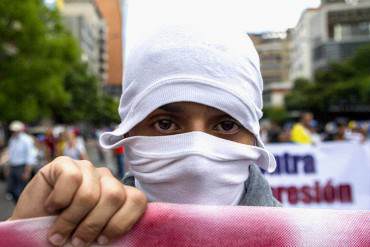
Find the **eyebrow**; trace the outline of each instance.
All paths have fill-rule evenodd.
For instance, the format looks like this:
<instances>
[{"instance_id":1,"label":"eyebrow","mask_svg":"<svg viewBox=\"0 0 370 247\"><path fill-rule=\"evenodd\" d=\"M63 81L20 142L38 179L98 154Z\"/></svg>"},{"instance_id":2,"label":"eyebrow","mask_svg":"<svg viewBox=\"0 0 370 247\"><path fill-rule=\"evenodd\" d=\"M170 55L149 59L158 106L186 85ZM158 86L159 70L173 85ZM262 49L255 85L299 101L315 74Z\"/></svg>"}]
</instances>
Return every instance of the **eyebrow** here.
<instances>
[{"instance_id":1,"label":"eyebrow","mask_svg":"<svg viewBox=\"0 0 370 247\"><path fill-rule=\"evenodd\" d=\"M165 105L161 107L159 107L159 109L172 113L181 113L185 112L183 108L179 106L173 105L167 104L169 105Z\"/></svg>"},{"instance_id":2,"label":"eyebrow","mask_svg":"<svg viewBox=\"0 0 370 247\"><path fill-rule=\"evenodd\" d=\"M178 105L168 104L157 108L164 111L165 111L169 113L185 113L186 111L184 107ZM228 114L224 112L219 112L219 110L215 109L216 110L211 109L207 112L212 115L211 116L211 117L224 118L234 118Z\"/></svg>"}]
</instances>

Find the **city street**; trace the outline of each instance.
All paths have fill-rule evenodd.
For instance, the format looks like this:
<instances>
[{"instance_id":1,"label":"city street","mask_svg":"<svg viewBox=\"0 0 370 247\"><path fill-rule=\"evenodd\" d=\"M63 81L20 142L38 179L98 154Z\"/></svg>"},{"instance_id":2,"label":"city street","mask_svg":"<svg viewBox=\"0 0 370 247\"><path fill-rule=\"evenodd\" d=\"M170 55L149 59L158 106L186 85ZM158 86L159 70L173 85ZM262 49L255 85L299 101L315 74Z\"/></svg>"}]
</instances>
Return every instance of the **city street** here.
<instances>
[{"instance_id":1,"label":"city street","mask_svg":"<svg viewBox=\"0 0 370 247\"><path fill-rule=\"evenodd\" d=\"M5 181L0 181L0 221L6 220L10 216L14 206L13 202L6 200L5 195L6 190Z\"/></svg>"}]
</instances>

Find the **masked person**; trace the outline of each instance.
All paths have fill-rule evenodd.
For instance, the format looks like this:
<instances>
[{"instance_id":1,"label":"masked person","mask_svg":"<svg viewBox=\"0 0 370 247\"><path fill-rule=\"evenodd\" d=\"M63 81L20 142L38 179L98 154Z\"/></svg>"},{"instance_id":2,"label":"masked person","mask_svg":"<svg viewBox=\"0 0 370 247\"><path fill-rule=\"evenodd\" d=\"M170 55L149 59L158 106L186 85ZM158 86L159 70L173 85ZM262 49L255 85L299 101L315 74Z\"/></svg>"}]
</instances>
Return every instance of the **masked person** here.
<instances>
[{"instance_id":1,"label":"masked person","mask_svg":"<svg viewBox=\"0 0 370 247\"><path fill-rule=\"evenodd\" d=\"M260 137L259 119L262 115L262 90L263 86L258 55L249 37L243 33L229 31L228 35L219 31L184 25L182 26L169 26L156 30L134 48L128 57L119 111L122 122L116 130L102 134L100 139L102 147L113 148L125 145L125 161L129 170L124 179L125 186L118 184L110 174L85 163L60 158L44 168L43 175L25 194L23 204L20 202L12 218L16 219L35 216L35 211L31 214L21 205L28 203L27 196L32 193L33 188L43 188L42 179L46 179L50 187L43 197L47 197L45 208L53 206L49 211L40 213L49 214L55 210L62 210L56 222L50 231L50 241L56 245L62 245L68 238L72 237L72 245L83 246L97 239L99 243L105 243L129 229L140 217L145 210L146 201L216 205L233 205L278 206L279 204L272 195L270 187L261 173L260 168L272 172L276 165L273 155L265 149ZM65 188L57 186L79 176L78 186ZM87 202L92 201L82 208L81 200ZM76 170L67 172L71 167ZM53 173L61 175L52 177Z\"/></svg>"},{"instance_id":2,"label":"masked person","mask_svg":"<svg viewBox=\"0 0 370 247\"><path fill-rule=\"evenodd\" d=\"M121 100L120 113L123 122L115 131L103 134L101 138L101 144L108 149L123 145L126 147L126 160L130 172L124 181L129 185L137 187L147 195L149 201L162 201L166 202L226 205L250 205L273 206L278 204L273 198L271 192L258 167L271 171L275 166L274 158L263 146L260 136L259 120L262 115L262 90L263 84L259 68L259 59L251 41L245 34L233 33L226 37L223 33L196 29L185 26L165 28L150 36L131 53L126 69L126 76Z\"/></svg>"}]
</instances>

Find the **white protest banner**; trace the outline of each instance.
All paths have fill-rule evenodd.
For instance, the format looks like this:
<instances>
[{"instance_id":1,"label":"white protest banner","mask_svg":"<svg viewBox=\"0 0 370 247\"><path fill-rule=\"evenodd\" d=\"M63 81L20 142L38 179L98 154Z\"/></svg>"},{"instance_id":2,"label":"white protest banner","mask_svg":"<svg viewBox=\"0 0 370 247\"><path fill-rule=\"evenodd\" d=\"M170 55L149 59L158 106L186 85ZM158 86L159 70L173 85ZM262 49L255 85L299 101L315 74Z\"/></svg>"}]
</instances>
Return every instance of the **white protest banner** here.
<instances>
[{"instance_id":1,"label":"white protest banner","mask_svg":"<svg viewBox=\"0 0 370 247\"><path fill-rule=\"evenodd\" d=\"M274 154L277 161L277 168L275 172L271 174L265 173L265 176L270 183L275 197L282 202L284 206L291 207L323 208L342 209L370 209L370 143L336 142L326 142L315 146L311 145L287 144L271 144L266 147Z\"/></svg>"}]
</instances>

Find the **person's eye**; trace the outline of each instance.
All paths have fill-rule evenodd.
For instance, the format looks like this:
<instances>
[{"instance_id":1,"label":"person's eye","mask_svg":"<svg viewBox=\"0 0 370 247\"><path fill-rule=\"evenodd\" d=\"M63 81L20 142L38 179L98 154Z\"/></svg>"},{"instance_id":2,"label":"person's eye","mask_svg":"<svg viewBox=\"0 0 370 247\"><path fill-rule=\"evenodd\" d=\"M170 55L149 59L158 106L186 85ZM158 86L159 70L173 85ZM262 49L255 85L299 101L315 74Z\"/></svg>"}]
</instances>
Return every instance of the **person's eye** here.
<instances>
[{"instance_id":1,"label":"person's eye","mask_svg":"<svg viewBox=\"0 0 370 247\"><path fill-rule=\"evenodd\" d=\"M215 126L214 130L221 132L224 134L233 134L237 133L240 129L240 125L234 121L232 120L225 120L219 123Z\"/></svg>"},{"instance_id":2,"label":"person's eye","mask_svg":"<svg viewBox=\"0 0 370 247\"><path fill-rule=\"evenodd\" d=\"M154 124L154 128L158 131L162 133L167 133L175 131L179 129L178 127L172 120L168 119L159 119L161 120L157 120Z\"/></svg>"}]
</instances>

